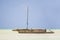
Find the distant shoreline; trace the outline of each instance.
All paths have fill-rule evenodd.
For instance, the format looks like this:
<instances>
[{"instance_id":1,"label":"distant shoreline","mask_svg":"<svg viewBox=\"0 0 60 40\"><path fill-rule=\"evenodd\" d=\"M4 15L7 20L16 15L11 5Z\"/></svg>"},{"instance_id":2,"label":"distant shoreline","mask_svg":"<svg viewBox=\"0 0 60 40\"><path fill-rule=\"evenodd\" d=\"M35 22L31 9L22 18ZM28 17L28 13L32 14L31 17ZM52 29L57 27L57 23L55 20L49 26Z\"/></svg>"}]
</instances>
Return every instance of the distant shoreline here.
<instances>
[{"instance_id":1,"label":"distant shoreline","mask_svg":"<svg viewBox=\"0 0 60 40\"><path fill-rule=\"evenodd\" d=\"M14 30L12 29L0 29L1 30ZM60 29L46 29L49 30L60 30ZM17 29L16 27L15 29ZM19 29L19 28L18 27L18 29Z\"/></svg>"}]
</instances>

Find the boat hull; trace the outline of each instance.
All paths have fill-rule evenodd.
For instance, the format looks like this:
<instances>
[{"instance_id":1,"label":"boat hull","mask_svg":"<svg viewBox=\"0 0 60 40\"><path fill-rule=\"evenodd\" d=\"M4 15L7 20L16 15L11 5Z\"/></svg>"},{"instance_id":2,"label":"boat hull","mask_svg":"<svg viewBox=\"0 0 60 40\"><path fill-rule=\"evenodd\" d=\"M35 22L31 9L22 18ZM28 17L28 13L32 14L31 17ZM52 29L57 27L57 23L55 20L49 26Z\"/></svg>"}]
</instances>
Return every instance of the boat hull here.
<instances>
[{"instance_id":1,"label":"boat hull","mask_svg":"<svg viewBox=\"0 0 60 40\"><path fill-rule=\"evenodd\" d=\"M19 33L45 33L43 34L48 33L55 33L51 31L49 32L47 32L46 29L16 29L12 31L17 31Z\"/></svg>"},{"instance_id":2,"label":"boat hull","mask_svg":"<svg viewBox=\"0 0 60 40\"><path fill-rule=\"evenodd\" d=\"M20 33L30 33L39 34L42 33L40 34L45 34L49 33L50 34L55 32L17 32Z\"/></svg>"}]
</instances>

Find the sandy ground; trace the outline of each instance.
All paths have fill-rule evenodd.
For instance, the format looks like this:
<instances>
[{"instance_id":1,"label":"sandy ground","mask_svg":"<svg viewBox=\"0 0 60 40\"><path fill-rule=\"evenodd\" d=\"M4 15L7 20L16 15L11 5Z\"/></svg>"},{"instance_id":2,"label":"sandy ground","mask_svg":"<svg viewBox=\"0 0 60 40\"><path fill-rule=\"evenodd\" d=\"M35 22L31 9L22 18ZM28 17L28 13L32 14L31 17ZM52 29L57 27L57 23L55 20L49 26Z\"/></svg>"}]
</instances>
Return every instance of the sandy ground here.
<instances>
[{"instance_id":1,"label":"sandy ground","mask_svg":"<svg viewBox=\"0 0 60 40\"><path fill-rule=\"evenodd\" d=\"M60 40L60 30L52 30L56 33L52 34L20 34L17 32L15 32L11 30L0 30L0 40Z\"/></svg>"}]
</instances>

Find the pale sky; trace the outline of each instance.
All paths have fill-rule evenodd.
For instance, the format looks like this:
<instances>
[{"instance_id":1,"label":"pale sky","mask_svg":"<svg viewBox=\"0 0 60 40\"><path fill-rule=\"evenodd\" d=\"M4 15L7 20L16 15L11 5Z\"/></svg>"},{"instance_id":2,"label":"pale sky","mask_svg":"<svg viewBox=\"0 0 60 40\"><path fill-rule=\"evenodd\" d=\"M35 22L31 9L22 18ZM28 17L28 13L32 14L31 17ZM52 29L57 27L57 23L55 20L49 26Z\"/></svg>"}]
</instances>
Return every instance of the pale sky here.
<instances>
[{"instance_id":1,"label":"pale sky","mask_svg":"<svg viewBox=\"0 0 60 40\"><path fill-rule=\"evenodd\" d=\"M28 20L29 24L29 28L40 28L53 29L59 29L60 27L60 0L0 0L0 29L7 29L20 28L26 28L26 23L27 9L27 4L29 8L29 22Z\"/></svg>"}]
</instances>

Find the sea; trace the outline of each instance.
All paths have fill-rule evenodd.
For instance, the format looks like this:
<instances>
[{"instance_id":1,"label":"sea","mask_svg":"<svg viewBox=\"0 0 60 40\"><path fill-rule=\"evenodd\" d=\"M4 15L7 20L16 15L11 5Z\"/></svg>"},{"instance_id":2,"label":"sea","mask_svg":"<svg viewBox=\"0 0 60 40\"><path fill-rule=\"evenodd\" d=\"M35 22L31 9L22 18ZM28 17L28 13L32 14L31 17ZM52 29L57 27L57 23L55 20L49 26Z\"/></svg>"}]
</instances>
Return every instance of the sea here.
<instances>
[{"instance_id":1,"label":"sea","mask_svg":"<svg viewBox=\"0 0 60 40\"><path fill-rule=\"evenodd\" d=\"M20 33L13 31L11 30L13 29L0 29L0 40L60 40L60 29L53 29L51 30L55 33L51 34L27 34L29 33L25 34L27 33L23 34L25 33Z\"/></svg>"}]
</instances>

